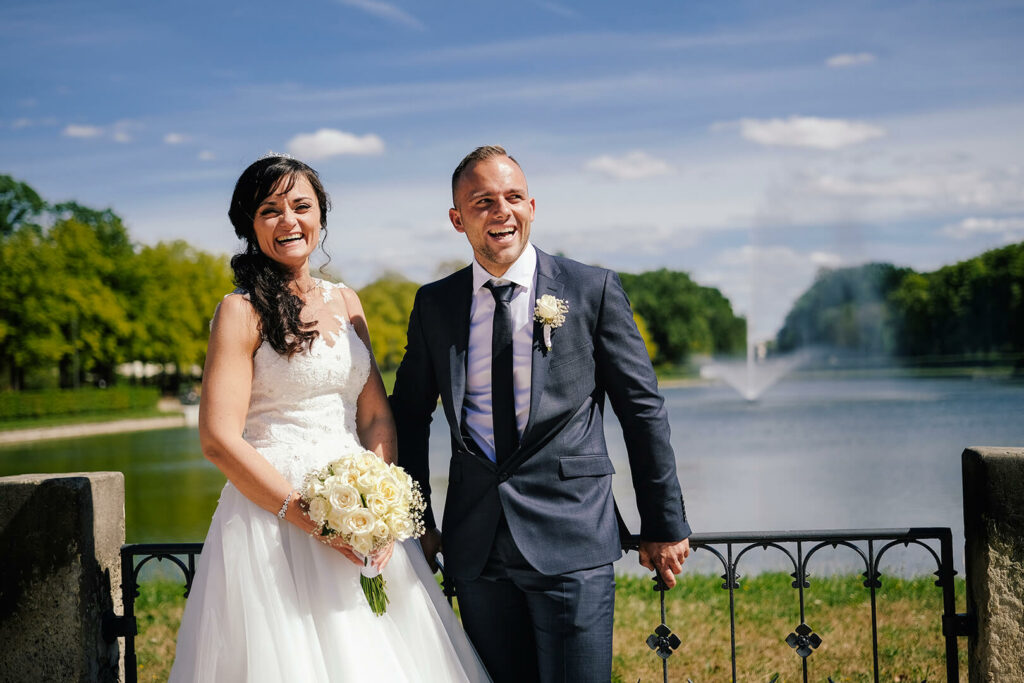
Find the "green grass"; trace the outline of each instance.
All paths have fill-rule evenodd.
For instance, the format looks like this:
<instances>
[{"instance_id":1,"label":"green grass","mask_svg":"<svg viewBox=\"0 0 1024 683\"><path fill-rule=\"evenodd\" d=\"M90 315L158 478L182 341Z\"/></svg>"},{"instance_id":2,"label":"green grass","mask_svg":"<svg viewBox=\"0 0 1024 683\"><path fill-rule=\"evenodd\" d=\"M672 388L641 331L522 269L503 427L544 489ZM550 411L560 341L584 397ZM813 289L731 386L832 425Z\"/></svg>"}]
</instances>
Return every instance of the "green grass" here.
<instances>
[{"instance_id":1,"label":"green grass","mask_svg":"<svg viewBox=\"0 0 1024 683\"><path fill-rule=\"evenodd\" d=\"M896 682L944 681L944 642L941 636L942 594L930 577L908 580L884 578L877 592L880 680ZM869 592L858 575L810 579L811 587L805 590L805 620L824 641L808 659L809 680L824 681L829 675L837 683L873 681L871 649ZM781 681L802 680L801 659L784 641L799 623L798 595L788 574L774 573L743 580L735 593L737 624L737 676L740 681L769 681L775 673ZM721 588L722 580L715 576L685 575L667 597L667 625L684 641L681 649L669 659L670 680L703 682L731 680L730 652L729 593ZM661 681L661 661L644 643L660 621L658 596L647 577L617 577L613 664L613 682ZM184 605L181 585L168 581L144 582L136 603L139 632L136 642L140 681L166 681L173 659L175 638ZM960 639L960 679L966 680L966 640ZM957 605L962 612L965 601L963 579L956 582Z\"/></svg>"},{"instance_id":2,"label":"green grass","mask_svg":"<svg viewBox=\"0 0 1024 683\"><path fill-rule=\"evenodd\" d=\"M0 432L24 429L80 424L108 422L117 420L175 416L182 414L178 412L165 412L155 408L131 409L113 412L95 413L12 419L0 421Z\"/></svg>"}]
</instances>

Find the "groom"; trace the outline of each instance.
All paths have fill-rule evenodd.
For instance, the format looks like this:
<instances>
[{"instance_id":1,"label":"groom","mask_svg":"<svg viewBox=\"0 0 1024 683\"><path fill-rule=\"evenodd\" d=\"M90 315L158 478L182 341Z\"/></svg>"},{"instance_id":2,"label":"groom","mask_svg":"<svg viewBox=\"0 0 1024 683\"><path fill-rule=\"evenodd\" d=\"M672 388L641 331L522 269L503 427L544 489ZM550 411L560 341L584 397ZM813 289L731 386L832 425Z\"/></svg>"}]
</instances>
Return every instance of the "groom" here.
<instances>
[{"instance_id":1,"label":"groom","mask_svg":"<svg viewBox=\"0 0 1024 683\"><path fill-rule=\"evenodd\" d=\"M606 448L602 423L606 395L622 426L641 520L640 560L672 586L689 551L689 536L662 397L627 299L615 273L546 254L528 241L536 207L521 167L499 146L478 147L457 166L452 179L454 207L448 213L455 230L467 236L474 253L474 264L419 290L410 318L406 354L398 370L391 402L398 428L399 462L420 483L429 501L428 434L438 395L450 430L452 454L441 536L428 507L423 548L431 564L443 541L446 575L454 580L464 626L494 681L609 681L611 668L614 579L612 563L622 555L611 484L614 469Z\"/></svg>"}]
</instances>

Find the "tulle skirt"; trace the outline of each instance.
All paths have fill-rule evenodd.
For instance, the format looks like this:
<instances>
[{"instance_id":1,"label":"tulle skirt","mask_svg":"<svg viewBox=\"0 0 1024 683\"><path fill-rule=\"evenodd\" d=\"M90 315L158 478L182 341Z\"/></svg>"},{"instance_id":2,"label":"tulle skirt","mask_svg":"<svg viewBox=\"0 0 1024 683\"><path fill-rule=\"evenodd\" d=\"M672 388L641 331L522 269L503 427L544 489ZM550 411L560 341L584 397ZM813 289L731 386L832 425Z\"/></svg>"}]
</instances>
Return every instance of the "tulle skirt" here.
<instances>
[{"instance_id":1,"label":"tulle skirt","mask_svg":"<svg viewBox=\"0 0 1024 683\"><path fill-rule=\"evenodd\" d=\"M438 682L489 680L477 656L443 596L422 555L417 540L398 545L383 573L391 602L384 615L377 617L369 608L359 583L359 568L342 555L306 535L295 526L256 506L229 483L223 491L204 545L178 636L176 657L169 679L173 682L251 682L311 681L334 683L341 681Z\"/></svg>"}]
</instances>

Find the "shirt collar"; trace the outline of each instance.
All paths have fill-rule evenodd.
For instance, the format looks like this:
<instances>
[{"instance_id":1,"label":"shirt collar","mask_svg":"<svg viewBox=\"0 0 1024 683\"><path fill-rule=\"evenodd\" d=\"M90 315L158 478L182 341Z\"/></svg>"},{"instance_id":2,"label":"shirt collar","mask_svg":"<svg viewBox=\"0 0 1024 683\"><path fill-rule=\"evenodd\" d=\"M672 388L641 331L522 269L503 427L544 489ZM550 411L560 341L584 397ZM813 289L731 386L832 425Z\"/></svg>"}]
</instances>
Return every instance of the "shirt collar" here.
<instances>
[{"instance_id":1,"label":"shirt collar","mask_svg":"<svg viewBox=\"0 0 1024 683\"><path fill-rule=\"evenodd\" d=\"M528 242L525 249L519 257L499 279L491 274L474 258L472 265L473 281L473 292L477 292L486 283L492 280L506 280L529 289L533 284L537 263L536 251L532 244Z\"/></svg>"}]
</instances>

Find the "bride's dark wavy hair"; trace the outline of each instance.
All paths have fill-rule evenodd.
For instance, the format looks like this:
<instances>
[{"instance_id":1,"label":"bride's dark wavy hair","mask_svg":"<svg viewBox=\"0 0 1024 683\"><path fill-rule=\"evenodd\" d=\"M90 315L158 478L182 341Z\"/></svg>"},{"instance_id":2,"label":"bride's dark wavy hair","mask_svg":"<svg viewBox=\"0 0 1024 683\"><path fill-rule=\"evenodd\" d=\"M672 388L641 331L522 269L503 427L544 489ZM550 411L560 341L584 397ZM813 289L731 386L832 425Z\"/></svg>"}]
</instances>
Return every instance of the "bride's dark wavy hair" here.
<instances>
[{"instance_id":1,"label":"bride's dark wavy hair","mask_svg":"<svg viewBox=\"0 0 1024 683\"><path fill-rule=\"evenodd\" d=\"M302 349L309 347L319 334L315 327L316 321L304 323L299 319L304 301L289 289L292 274L288 269L262 253L255 234L254 223L257 208L272 193L285 193L291 190L300 174L312 187L319 205L321 229L326 232L327 213L330 208L330 200L316 171L306 164L290 157L270 156L255 161L239 177L234 190L228 214L237 236L245 241L245 250L232 257L230 264L234 272L234 284L249 294L251 303L257 312L261 337L277 352L291 356Z\"/></svg>"}]
</instances>

